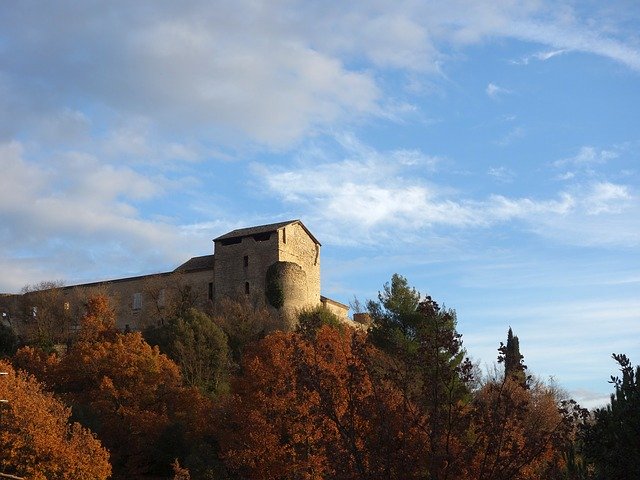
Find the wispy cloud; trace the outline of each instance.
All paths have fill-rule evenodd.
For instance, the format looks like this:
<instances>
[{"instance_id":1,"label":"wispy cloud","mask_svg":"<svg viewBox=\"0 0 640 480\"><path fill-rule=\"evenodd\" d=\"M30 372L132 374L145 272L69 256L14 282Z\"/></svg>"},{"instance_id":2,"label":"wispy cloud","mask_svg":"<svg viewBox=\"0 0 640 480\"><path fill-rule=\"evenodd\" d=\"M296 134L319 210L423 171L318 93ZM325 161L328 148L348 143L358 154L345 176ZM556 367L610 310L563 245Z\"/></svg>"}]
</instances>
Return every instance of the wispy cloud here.
<instances>
[{"instance_id":1,"label":"wispy cloud","mask_svg":"<svg viewBox=\"0 0 640 480\"><path fill-rule=\"evenodd\" d=\"M504 147L511 145L515 140L525 137L525 129L520 126L516 126L511 129L503 136L496 141L495 140L495 144L499 146Z\"/></svg>"},{"instance_id":2,"label":"wispy cloud","mask_svg":"<svg viewBox=\"0 0 640 480\"><path fill-rule=\"evenodd\" d=\"M384 238L400 229L409 233L448 227L461 229L484 228L500 223L517 221L523 223L527 229L545 237L576 244L600 243L604 244L637 242L640 231L640 220L629 221L640 207L638 200L627 185L596 181L586 185L577 184L567 189L558 191L554 198L509 197L495 194L480 199L466 197L462 191L426 180L415 166L429 161L429 157L419 152L412 152L410 162L403 161L405 154L399 151L381 152L365 146L350 136L349 142L342 142L342 159L302 155L296 164L288 167L254 166L254 171L271 194L305 211L305 215L322 224L330 232L345 225L359 232L358 239L364 243ZM510 174L506 169L494 168L487 172L497 178L508 179ZM628 222L623 229L597 231L612 222Z\"/></svg>"},{"instance_id":3,"label":"wispy cloud","mask_svg":"<svg viewBox=\"0 0 640 480\"><path fill-rule=\"evenodd\" d=\"M487 86L485 90L485 92L489 97L493 99L497 99L499 96L509 94L511 93L511 91L505 88L501 87L496 84L491 82Z\"/></svg>"},{"instance_id":4,"label":"wispy cloud","mask_svg":"<svg viewBox=\"0 0 640 480\"><path fill-rule=\"evenodd\" d=\"M557 160L551 164L555 167L575 166L579 167L606 163L611 160L616 158L619 156L618 152L612 150L598 149L592 146L583 146L576 155L570 157Z\"/></svg>"},{"instance_id":5,"label":"wispy cloud","mask_svg":"<svg viewBox=\"0 0 640 480\"><path fill-rule=\"evenodd\" d=\"M565 54L571 50L565 49L558 49L556 50L549 50L537 52L533 54L522 57L516 60L512 60L512 63L519 65L528 65L531 60L546 61L557 56Z\"/></svg>"},{"instance_id":6,"label":"wispy cloud","mask_svg":"<svg viewBox=\"0 0 640 480\"><path fill-rule=\"evenodd\" d=\"M498 167L490 167L486 174L494 178L498 181L504 183L508 183L512 182L516 175L514 171L503 166Z\"/></svg>"}]
</instances>

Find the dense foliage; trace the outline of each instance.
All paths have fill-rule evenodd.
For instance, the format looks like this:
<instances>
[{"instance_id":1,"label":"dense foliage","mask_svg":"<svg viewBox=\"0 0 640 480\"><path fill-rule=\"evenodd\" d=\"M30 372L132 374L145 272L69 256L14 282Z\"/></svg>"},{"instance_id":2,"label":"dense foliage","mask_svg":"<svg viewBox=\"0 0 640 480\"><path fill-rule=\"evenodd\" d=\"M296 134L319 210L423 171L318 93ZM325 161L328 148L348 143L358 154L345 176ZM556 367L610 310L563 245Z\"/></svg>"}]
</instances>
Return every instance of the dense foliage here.
<instances>
[{"instance_id":1,"label":"dense foliage","mask_svg":"<svg viewBox=\"0 0 640 480\"><path fill-rule=\"evenodd\" d=\"M615 393L611 395L610 404L595 411L593 417L593 422L585 425L583 433L583 442L585 456L594 469L594 478L599 480L610 479L625 479L640 478L640 365L634 368L628 358L621 354L614 354L613 357L620 367L622 378L611 376L611 382L615 388Z\"/></svg>"},{"instance_id":2,"label":"dense foliage","mask_svg":"<svg viewBox=\"0 0 640 480\"><path fill-rule=\"evenodd\" d=\"M0 404L0 468L5 473L36 480L99 480L108 478L111 472L108 453L90 431L78 424L69 422L70 409L52 395L44 390L43 386L32 377L22 372L14 370L10 364L0 360L0 372L5 372L0 378L0 398L7 401Z\"/></svg>"},{"instance_id":3,"label":"dense foliage","mask_svg":"<svg viewBox=\"0 0 640 480\"><path fill-rule=\"evenodd\" d=\"M609 406L590 415L529 374L517 338L509 327L506 344L500 343L498 361L505 369L483 378L469 359L456 325L456 311L440 307L432 298L421 296L402 276L394 275L375 300L367 303L371 328L346 324L322 307L299 312L298 326L289 333L275 330L281 323L274 309L247 302L222 301L206 313L192 309L186 301L158 326L141 333L118 332L108 298L101 295L89 297L76 334L55 327L55 309L47 307L45 299L58 298L51 292L41 294L40 318L31 318L34 336L11 357L12 365L0 364L10 375L0 378L0 396L11 400L0 413L0 467L6 472L37 479L103 479L112 472L115 479L298 479L565 480L639 478L640 373L623 354L614 356L622 368L622 378L611 378L616 390ZM12 355L16 339L4 331L4 355ZM62 309L62 322L70 323L69 313ZM43 384L54 393L43 392Z\"/></svg>"}]
</instances>

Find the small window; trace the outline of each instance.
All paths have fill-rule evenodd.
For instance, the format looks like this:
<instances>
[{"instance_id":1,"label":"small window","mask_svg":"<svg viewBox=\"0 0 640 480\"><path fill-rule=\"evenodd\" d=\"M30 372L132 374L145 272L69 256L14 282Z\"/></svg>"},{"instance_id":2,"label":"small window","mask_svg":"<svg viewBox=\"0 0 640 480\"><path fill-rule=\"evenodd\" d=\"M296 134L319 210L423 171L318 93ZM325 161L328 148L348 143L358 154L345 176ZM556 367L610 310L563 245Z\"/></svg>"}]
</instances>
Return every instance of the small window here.
<instances>
[{"instance_id":1,"label":"small window","mask_svg":"<svg viewBox=\"0 0 640 480\"><path fill-rule=\"evenodd\" d=\"M245 294L249 295L248 294L250 293L250 289L249 282L245 282Z\"/></svg>"},{"instance_id":2,"label":"small window","mask_svg":"<svg viewBox=\"0 0 640 480\"><path fill-rule=\"evenodd\" d=\"M140 310L142 307L142 294L140 293L135 293L133 296L133 309L136 310Z\"/></svg>"},{"instance_id":3,"label":"small window","mask_svg":"<svg viewBox=\"0 0 640 480\"><path fill-rule=\"evenodd\" d=\"M286 243L286 227L284 227L282 231L283 243Z\"/></svg>"},{"instance_id":4,"label":"small window","mask_svg":"<svg viewBox=\"0 0 640 480\"><path fill-rule=\"evenodd\" d=\"M213 294L214 290L213 286L214 286L213 282L209 282L211 283L208 283L208 300L213 300Z\"/></svg>"},{"instance_id":5,"label":"small window","mask_svg":"<svg viewBox=\"0 0 640 480\"><path fill-rule=\"evenodd\" d=\"M68 302L64 302L64 303L63 307L65 311L69 311L70 309L70 303Z\"/></svg>"},{"instance_id":6,"label":"small window","mask_svg":"<svg viewBox=\"0 0 640 480\"><path fill-rule=\"evenodd\" d=\"M247 268L249 264L249 257L246 255L245 255L243 260L243 264L245 268Z\"/></svg>"}]
</instances>

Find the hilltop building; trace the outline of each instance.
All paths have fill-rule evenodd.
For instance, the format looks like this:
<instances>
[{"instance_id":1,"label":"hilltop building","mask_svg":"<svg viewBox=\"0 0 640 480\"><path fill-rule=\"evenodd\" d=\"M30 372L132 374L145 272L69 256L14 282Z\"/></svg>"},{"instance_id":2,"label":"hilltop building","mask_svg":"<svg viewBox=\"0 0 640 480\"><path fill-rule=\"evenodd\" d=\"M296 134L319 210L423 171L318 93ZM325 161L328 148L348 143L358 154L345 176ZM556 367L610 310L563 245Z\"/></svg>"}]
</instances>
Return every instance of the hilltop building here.
<instances>
[{"instance_id":1,"label":"hilltop building","mask_svg":"<svg viewBox=\"0 0 640 480\"><path fill-rule=\"evenodd\" d=\"M320 243L299 219L234 230L214 239L214 254L194 257L169 272L59 288L62 313L75 318L73 310L79 308L75 299L86 297L88 290L109 294L115 301L118 328L136 330L160 322L170 314L172 306L177 303L187 301L194 306L202 308L212 307L223 298L244 299L256 305L267 305L279 311L285 322L284 328L291 327L297 310L322 305L346 320L348 306L321 295L320 256ZM18 312L19 306L29 294L0 296L0 307L5 318ZM40 315L33 307L22 307L22 315Z\"/></svg>"}]
</instances>

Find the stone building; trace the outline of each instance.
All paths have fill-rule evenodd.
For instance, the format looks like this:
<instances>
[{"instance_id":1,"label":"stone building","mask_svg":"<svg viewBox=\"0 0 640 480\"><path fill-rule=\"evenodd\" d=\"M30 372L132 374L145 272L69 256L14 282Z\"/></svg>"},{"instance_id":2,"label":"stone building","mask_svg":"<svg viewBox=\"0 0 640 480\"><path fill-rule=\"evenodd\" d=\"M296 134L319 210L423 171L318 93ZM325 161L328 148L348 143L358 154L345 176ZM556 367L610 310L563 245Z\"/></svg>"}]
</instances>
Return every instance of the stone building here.
<instances>
[{"instance_id":1,"label":"stone building","mask_svg":"<svg viewBox=\"0 0 640 480\"><path fill-rule=\"evenodd\" d=\"M289 328L295 320L295 313L300 309L322 305L346 321L348 306L321 295L320 266L320 243L299 219L234 230L214 239L214 254L193 257L170 272L92 283L61 288L59 301L70 318L78 317L72 310L91 293L106 293L114 299L118 327L122 329L141 329L171 316L173 305L186 303L205 309L225 297L249 300L255 304L265 304L278 311ZM13 295L0 297L0 307L4 317L38 315L37 308L30 304L36 302L38 291L20 296Z\"/></svg>"}]
</instances>

